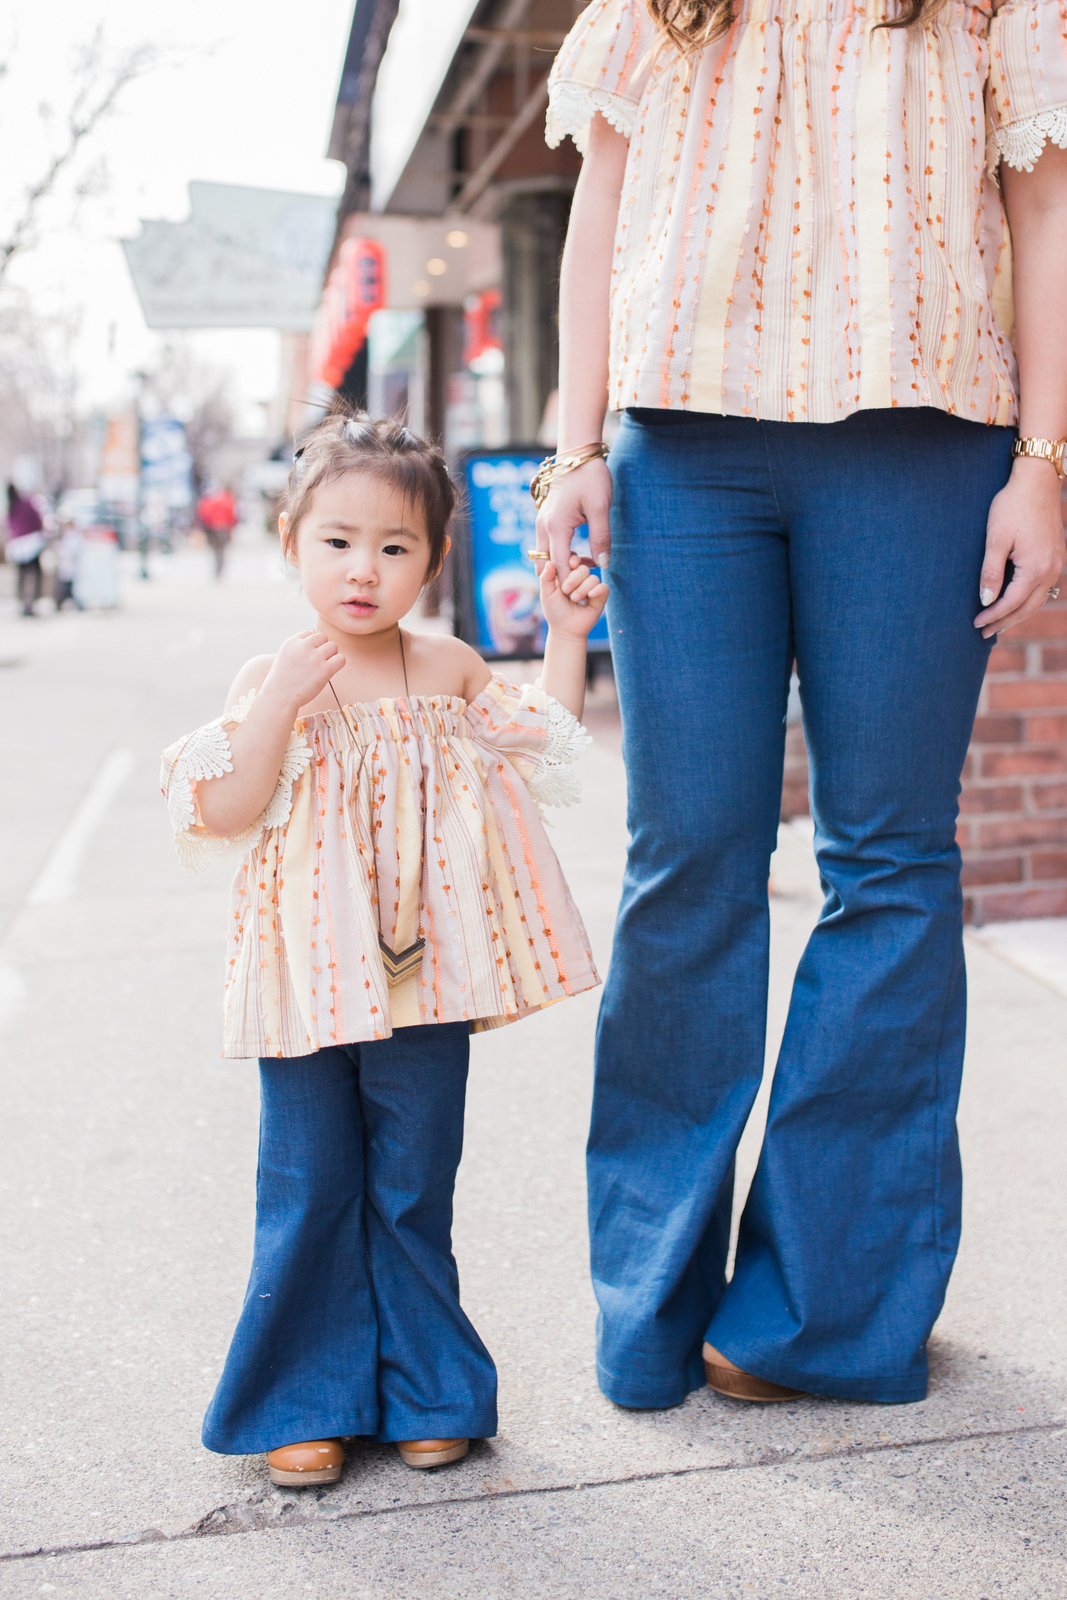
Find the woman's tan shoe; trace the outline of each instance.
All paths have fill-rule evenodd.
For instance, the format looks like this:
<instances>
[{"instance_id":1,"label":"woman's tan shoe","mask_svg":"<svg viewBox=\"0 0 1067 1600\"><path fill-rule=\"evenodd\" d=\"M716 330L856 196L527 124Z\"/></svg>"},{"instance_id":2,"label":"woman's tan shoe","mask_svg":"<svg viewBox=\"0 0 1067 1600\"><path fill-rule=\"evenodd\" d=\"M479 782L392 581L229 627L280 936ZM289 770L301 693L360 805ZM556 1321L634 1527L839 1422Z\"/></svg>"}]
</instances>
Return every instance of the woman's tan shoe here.
<instances>
[{"instance_id":1,"label":"woman's tan shoe","mask_svg":"<svg viewBox=\"0 0 1067 1600\"><path fill-rule=\"evenodd\" d=\"M440 1439L405 1441L396 1443L402 1459L408 1466L416 1468L430 1468L446 1464L460 1459L468 1453L469 1439Z\"/></svg>"},{"instance_id":2,"label":"woman's tan shoe","mask_svg":"<svg viewBox=\"0 0 1067 1600\"><path fill-rule=\"evenodd\" d=\"M805 1397L806 1392L782 1386L746 1373L705 1342L703 1346L703 1356L707 1383L716 1391L730 1397L759 1402L783 1401Z\"/></svg>"},{"instance_id":3,"label":"woman's tan shoe","mask_svg":"<svg viewBox=\"0 0 1067 1600\"><path fill-rule=\"evenodd\" d=\"M340 1478L346 1458L340 1439L327 1439L292 1444L271 1450L267 1456L270 1479L272 1483L285 1486L317 1484L335 1482Z\"/></svg>"}]
</instances>

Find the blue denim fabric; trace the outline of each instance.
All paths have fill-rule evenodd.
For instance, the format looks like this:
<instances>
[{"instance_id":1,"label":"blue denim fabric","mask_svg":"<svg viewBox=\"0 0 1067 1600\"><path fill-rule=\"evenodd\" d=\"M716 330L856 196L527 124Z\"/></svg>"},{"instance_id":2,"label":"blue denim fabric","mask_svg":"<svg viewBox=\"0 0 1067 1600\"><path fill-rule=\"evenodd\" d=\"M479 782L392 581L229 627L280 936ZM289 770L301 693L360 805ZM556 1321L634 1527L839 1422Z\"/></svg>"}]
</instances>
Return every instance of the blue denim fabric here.
<instances>
[{"instance_id":1,"label":"blue denim fabric","mask_svg":"<svg viewBox=\"0 0 1067 1600\"><path fill-rule=\"evenodd\" d=\"M381 1442L415 1438L494 1436L496 1429L496 1374L492 1360L460 1306L457 1269L451 1251L452 1197L461 1151L469 1046L468 1023L397 1028L390 1040L331 1048L303 1058L261 1060L261 1124L254 1259L245 1302L203 1430L203 1444L220 1453L243 1455L315 1438L371 1434Z\"/></svg>"},{"instance_id":2,"label":"blue denim fabric","mask_svg":"<svg viewBox=\"0 0 1067 1600\"><path fill-rule=\"evenodd\" d=\"M627 414L610 459L615 485L609 624L622 712L632 842L600 1019L588 1175L600 1387L629 1407L670 1406L703 1383L702 1340L762 1378L832 1396L893 1402L922 1399L927 1381L925 1343L942 1303L960 1232L960 1171L955 1122L964 1041L965 993L956 821L960 776L989 649L973 626L989 502L1008 477L1013 434L926 410L863 411L836 425L769 423L735 417L640 411ZM787 688L794 654L800 679L824 907L796 977L759 1166L744 1212L734 1275L725 1283L735 1150L763 1071L767 993L768 867L779 817Z\"/></svg>"}]
</instances>

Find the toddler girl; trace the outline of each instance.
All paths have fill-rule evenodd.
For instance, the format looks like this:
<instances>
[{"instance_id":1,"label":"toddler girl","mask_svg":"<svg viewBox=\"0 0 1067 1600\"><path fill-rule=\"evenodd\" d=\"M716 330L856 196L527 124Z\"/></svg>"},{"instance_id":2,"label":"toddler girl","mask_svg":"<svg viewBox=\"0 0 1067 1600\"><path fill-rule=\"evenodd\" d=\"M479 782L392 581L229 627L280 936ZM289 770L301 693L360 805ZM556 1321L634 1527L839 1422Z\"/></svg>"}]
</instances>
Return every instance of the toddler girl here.
<instances>
[{"instance_id":1,"label":"toddler girl","mask_svg":"<svg viewBox=\"0 0 1067 1600\"><path fill-rule=\"evenodd\" d=\"M608 589L574 558L568 573L543 565L540 592L550 631L539 686L513 687L457 638L403 632L400 622L444 561L455 492L442 454L395 422L334 415L321 422L295 460L281 532L286 559L297 568L317 626L244 665L227 695L225 714L167 750L162 775L181 859L191 869L231 845L245 850L233 885L226 988L224 1055L260 1058L262 1102L254 1261L244 1307L204 1427L204 1445L222 1453L266 1452L273 1482L311 1485L340 1477L344 1435L395 1441L409 1466L432 1467L464 1456L470 1439L496 1433L495 1365L461 1307L451 1243L452 1196L461 1148L470 1031L499 1026L598 983L584 930L542 826L537 803L570 803L578 793L568 765L588 741L581 728L588 633L604 608Z\"/></svg>"}]
</instances>

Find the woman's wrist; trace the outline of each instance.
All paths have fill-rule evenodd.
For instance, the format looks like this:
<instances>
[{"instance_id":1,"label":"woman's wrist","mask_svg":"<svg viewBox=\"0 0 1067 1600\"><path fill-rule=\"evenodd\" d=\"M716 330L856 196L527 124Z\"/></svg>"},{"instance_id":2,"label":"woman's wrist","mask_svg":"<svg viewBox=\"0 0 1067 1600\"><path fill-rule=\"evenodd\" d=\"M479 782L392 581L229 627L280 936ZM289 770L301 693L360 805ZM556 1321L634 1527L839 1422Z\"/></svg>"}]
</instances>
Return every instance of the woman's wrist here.
<instances>
[{"instance_id":1,"label":"woman's wrist","mask_svg":"<svg viewBox=\"0 0 1067 1600\"><path fill-rule=\"evenodd\" d=\"M1030 492L1047 493L1059 498L1063 484L1055 467L1049 460L1038 457L1017 456L1013 459L1010 481L1025 486Z\"/></svg>"}]
</instances>

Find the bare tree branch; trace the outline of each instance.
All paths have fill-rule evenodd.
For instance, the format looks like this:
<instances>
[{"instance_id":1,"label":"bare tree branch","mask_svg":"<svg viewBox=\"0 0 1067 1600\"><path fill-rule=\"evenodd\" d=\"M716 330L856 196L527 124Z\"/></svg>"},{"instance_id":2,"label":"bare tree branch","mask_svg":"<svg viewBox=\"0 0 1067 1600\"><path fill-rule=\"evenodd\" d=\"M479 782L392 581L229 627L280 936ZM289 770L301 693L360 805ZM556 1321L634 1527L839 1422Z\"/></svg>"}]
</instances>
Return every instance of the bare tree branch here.
<instances>
[{"instance_id":1,"label":"bare tree branch","mask_svg":"<svg viewBox=\"0 0 1067 1600\"><path fill-rule=\"evenodd\" d=\"M106 62L102 29L97 29L93 36L81 49L76 67L76 88L66 117L63 142L40 176L26 190L22 210L13 223L6 239L0 242L0 282L14 257L31 242L34 228L42 203L53 193L60 178L101 122L114 110L121 95L128 85L159 64L160 54L153 45L142 44L126 52L109 68ZM48 118L49 108L41 106L42 118ZM0 70L0 79L8 69L4 65Z\"/></svg>"}]
</instances>

